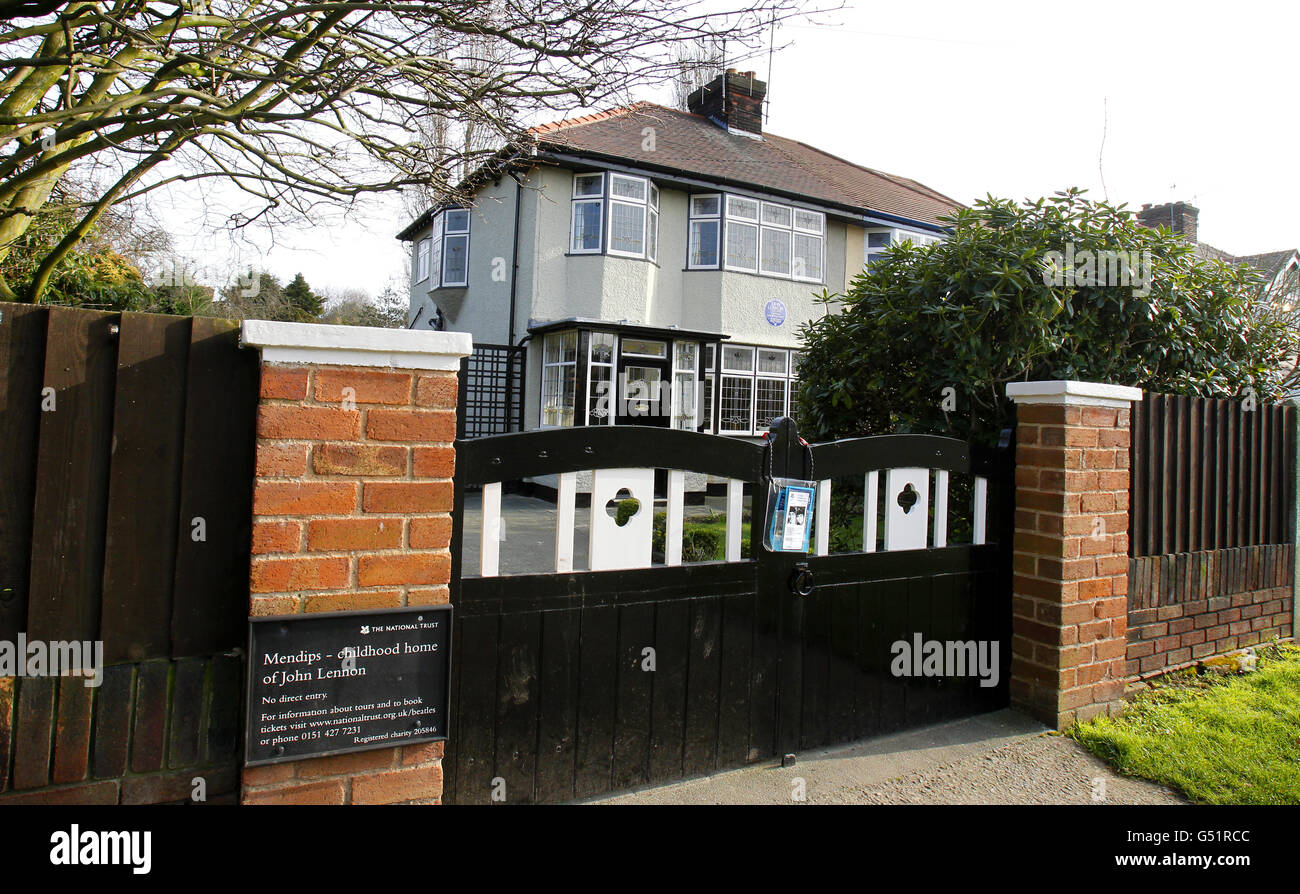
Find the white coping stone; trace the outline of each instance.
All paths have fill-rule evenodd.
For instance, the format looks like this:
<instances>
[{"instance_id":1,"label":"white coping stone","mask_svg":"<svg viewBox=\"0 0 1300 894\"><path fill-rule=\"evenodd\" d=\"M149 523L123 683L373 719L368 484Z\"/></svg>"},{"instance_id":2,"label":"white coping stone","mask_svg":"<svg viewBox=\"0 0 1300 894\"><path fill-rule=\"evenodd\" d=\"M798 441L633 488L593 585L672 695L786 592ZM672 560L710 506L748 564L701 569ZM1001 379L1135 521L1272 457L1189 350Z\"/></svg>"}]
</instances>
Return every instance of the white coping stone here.
<instances>
[{"instance_id":1,"label":"white coping stone","mask_svg":"<svg viewBox=\"0 0 1300 894\"><path fill-rule=\"evenodd\" d=\"M310 364L384 367L437 370L459 370L460 359L472 353L472 338L470 333L397 329L255 320L244 320L241 329L241 345L261 348L263 363Z\"/></svg>"},{"instance_id":2,"label":"white coping stone","mask_svg":"<svg viewBox=\"0 0 1300 894\"><path fill-rule=\"evenodd\" d=\"M1090 406L1123 409L1129 408L1133 402L1143 400L1143 390L1134 387L1100 383L1069 380L1010 382L1006 388L1007 396L1018 404L1044 404Z\"/></svg>"}]
</instances>

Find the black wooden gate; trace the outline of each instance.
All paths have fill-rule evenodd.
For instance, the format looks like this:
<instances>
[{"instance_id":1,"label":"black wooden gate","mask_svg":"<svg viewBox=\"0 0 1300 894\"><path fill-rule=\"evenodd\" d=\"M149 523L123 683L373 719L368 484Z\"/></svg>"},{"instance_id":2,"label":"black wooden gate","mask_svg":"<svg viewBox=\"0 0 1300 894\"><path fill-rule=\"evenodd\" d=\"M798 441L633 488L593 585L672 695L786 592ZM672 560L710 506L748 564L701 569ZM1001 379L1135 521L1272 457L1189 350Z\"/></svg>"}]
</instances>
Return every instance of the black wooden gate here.
<instances>
[{"instance_id":1,"label":"black wooden gate","mask_svg":"<svg viewBox=\"0 0 1300 894\"><path fill-rule=\"evenodd\" d=\"M1008 520L1009 451L983 451L951 438L909 435L856 439L806 448L789 420L777 420L768 445L660 428L612 427L540 431L458 442L451 598L456 608L450 735L444 767L444 800L449 803L532 803L565 801L737 767L791 753L1005 707L1010 649L1010 574ZM466 489L517 479L597 469L676 468L746 483L752 501L747 560L603 571L575 571L478 576L461 574ZM761 544L770 477L836 478L917 465L956 475L982 476L988 484L987 542L903 551L810 555L768 552ZM892 643L911 642L915 633L940 641L993 641L1000 644L998 684L987 688L972 676L900 677L891 673Z\"/></svg>"}]
</instances>

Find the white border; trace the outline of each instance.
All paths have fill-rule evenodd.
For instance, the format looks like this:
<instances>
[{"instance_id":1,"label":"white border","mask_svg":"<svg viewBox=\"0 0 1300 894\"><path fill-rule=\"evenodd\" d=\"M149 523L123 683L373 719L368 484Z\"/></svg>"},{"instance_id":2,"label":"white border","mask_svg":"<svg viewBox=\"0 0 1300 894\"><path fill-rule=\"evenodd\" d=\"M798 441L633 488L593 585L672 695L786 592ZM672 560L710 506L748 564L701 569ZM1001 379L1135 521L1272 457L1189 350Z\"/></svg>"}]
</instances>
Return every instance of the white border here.
<instances>
[{"instance_id":1,"label":"white border","mask_svg":"<svg viewBox=\"0 0 1300 894\"><path fill-rule=\"evenodd\" d=\"M256 320L244 320L241 329L241 345L262 349L262 362L273 363L367 366L439 370L459 370L460 359L472 353L472 338L468 332L427 331Z\"/></svg>"},{"instance_id":2,"label":"white border","mask_svg":"<svg viewBox=\"0 0 1300 894\"><path fill-rule=\"evenodd\" d=\"M1132 403L1143 399L1142 389L1111 384L1066 380L1011 382L1006 387L1006 395L1018 404L1046 404L1092 406L1123 409L1129 407Z\"/></svg>"}]
</instances>

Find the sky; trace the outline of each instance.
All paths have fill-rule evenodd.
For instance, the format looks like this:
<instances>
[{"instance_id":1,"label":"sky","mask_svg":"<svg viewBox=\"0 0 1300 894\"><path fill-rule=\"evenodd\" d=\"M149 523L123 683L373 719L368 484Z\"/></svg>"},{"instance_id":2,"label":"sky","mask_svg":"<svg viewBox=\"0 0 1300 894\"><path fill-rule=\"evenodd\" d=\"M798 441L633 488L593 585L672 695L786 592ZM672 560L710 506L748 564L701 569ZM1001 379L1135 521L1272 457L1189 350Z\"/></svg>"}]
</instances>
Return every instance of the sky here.
<instances>
[{"instance_id":1,"label":"sky","mask_svg":"<svg viewBox=\"0 0 1300 894\"><path fill-rule=\"evenodd\" d=\"M1294 177L1298 128L1292 106L1296 80L1293 43L1300 21L1300 4L1239 0L1231 4L1138 0L1079 3L925 0L889 3L848 0L846 8L819 17L829 25L789 24L778 29L769 73L767 56L735 65L769 80L767 131L794 138L859 164L917 180L965 204L989 193L1011 199L1037 198L1075 185L1094 197L1131 206L1185 199L1200 208L1199 239L1238 255L1300 246L1300 178ZM174 231L177 250L213 267L264 266L286 281L301 270L315 288L364 289L373 295L406 270L406 247L393 237L409 219L400 197L391 196L344 220L312 221L259 236L254 247L204 226L191 199L174 196L161 214ZM647 91L640 98L669 103L667 94Z\"/></svg>"}]
</instances>

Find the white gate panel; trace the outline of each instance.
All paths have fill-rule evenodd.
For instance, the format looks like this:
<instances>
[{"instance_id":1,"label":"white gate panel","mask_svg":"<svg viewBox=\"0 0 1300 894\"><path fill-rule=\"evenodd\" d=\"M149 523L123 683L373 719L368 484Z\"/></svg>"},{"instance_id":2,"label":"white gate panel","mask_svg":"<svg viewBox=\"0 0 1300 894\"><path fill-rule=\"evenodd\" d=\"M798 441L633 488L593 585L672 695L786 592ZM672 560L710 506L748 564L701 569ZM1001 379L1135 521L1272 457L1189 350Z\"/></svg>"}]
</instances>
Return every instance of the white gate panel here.
<instances>
[{"instance_id":1,"label":"white gate panel","mask_svg":"<svg viewBox=\"0 0 1300 894\"><path fill-rule=\"evenodd\" d=\"M594 571L650 567L652 563L652 526L654 511L654 469L600 469L593 471L589 543L590 569ZM624 488L641 505L621 528L606 509Z\"/></svg>"},{"instance_id":2,"label":"white gate panel","mask_svg":"<svg viewBox=\"0 0 1300 894\"><path fill-rule=\"evenodd\" d=\"M925 549L927 545L929 484L930 470L925 468L895 468L887 471L885 486L885 518L884 547L886 551L917 549ZM899 498L906 493L914 499L906 509Z\"/></svg>"}]
</instances>

